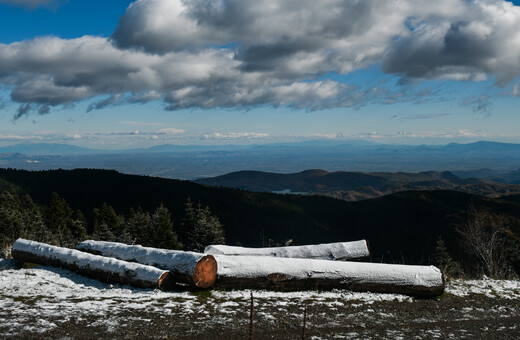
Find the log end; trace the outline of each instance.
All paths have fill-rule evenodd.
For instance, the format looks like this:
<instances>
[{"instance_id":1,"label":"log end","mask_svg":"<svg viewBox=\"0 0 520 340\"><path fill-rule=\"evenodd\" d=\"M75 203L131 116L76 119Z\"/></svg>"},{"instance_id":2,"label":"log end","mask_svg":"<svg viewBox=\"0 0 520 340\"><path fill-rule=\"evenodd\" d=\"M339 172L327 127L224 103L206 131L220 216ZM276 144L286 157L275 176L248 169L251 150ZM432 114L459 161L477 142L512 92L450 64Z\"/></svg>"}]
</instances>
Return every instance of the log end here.
<instances>
[{"instance_id":1,"label":"log end","mask_svg":"<svg viewBox=\"0 0 520 340\"><path fill-rule=\"evenodd\" d=\"M212 255L206 255L199 260L196 265L194 269L193 280L195 285L200 288L208 288L212 286L215 282L217 277L217 263L215 259Z\"/></svg>"},{"instance_id":2,"label":"log end","mask_svg":"<svg viewBox=\"0 0 520 340\"><path fill-rule=\"evenodd\" d=\"M175 286L175 282L174 277L172 273L168 271L165 271L160 277L157 282L157 285L159 289L164 290L171 290Z\"/></svg>"}]
</instances>

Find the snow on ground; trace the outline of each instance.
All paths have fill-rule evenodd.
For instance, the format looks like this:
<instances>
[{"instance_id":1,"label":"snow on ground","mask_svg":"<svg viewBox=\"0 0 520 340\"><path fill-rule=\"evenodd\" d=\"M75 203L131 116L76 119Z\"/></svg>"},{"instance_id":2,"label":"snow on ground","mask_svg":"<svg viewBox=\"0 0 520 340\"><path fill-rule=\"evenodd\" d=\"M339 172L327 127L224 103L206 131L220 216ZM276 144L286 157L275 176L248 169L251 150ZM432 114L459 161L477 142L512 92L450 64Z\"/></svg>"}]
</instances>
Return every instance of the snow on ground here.
<instances>
[{"instance_id":1,"label":"snow on ground","mask_svg":"<svg viewBox=\"0 0 520 340\"><path fill-rule=\"evenodd\" d=\"M487 278L480 280L456 280L449 283L446 291L451 294L462 297L472 294L481 294L490 297L502 297L508 299L520 299L520 281L516 280L495 280Z\"/></svg>"},{"instance_id":2,"label":"snow on ground","mask_svg":"<svg viewBox=\"0 0 520 340\"><path fill-rule=\"evenodd\" d=\"M71 320L80 320L95 316L99 325L95 323L91 326L103 325L109 333L117 326L121 326L129 321L128 313L124 315L120 311L133 312L132 317L138 318L142 311L153 312L167 316L176 313L182 313L186 315L197 315L196 322L203 323L210 319L214 322L228 323L236 313L247 310L252 292L256 302L267 301L279 310L286 308L287 304L308 305L325 305L330 309L341 307L347 304L352 305L366 306L365 313L370 313L371 305L378 301L398 301L404 303L413 303L413 299L407 296L392 294L359 293L342 290L326 292L313 291L291 292L253 291L249 290L231 291L212 291L200 293L182 292L164 292L157 290L132 288L127 286L105 284L79 275L67 270L43 266L28 268L19 268L15 260L0 259L0 338L27 332L45 332ZM466 296L470 294L481 294L491 297L496 296L512 299L520 299L520 282L484 279L473 281L454 281L447 286L447 293L459 296ZM257 316L268 321L273 318L268 309L260 308L257 312ZM378 317L384 318L385 314Z\"/></svg>"}]
</instances>

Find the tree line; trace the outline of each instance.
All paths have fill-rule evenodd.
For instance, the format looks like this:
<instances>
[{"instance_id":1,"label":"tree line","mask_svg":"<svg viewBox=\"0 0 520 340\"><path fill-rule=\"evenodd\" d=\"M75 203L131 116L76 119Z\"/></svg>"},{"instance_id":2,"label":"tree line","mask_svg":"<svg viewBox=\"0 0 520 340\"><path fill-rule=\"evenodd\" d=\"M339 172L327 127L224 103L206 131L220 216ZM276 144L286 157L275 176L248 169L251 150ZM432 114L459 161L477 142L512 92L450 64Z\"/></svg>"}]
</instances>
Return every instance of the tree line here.
<instances>
[{"instance_id":1,"label":"tree line","mask_svg":"<svg viewBox=\"0 0 520 340\"><path fill-rule=\"evenodd\" d=\"M213 214L208 206L203 207L199 202L195 207L190 198L187 198L181 220L181 229L174 225L171 211L162 203L153 211L145 211L140 207L130 208L126 214L117 213L110 205L103 203L101 207L93 209L87 219L82 211L71 208L65 199L53 191L47 205L36 204L28 194L21 195L14 191L5 190L0 195L0 245L4 253L17 238L24 238L59 246L73 248L86 239L120 242L160 248L188 250L202 252L205 246L212 244L222 244L225 240L223 226L217 217ZM178 235L179 228L182 232Z\"/></svg>"},{"instance_id":2,"label":"tree line","mask_svg":"<svg viewBox=\"0 0 520 340\"><path fill-rule=\"evenodd\" d=\"M281 195L199 185L191 182L153 177L121 174L114 171L89 169L34 171L0 169L0 192L17 193L13 199L2 199L6 202L19 199L14 205L28 206L22 209L7 209L4 215L22 215L36 204L40 210L25 217L12 217L14 229L21 224L43 225L53 229L54 244L73 244L79 226L83 225L88 238L105 238L152 246L160 245L150 231L163 224L158 217L165 213L158 211L161 206L168 208L176 238L161 237L161 241L172 244L164 246L201 250L207 243L203 225L214 224L215 213L225 227L227 244L254 247L283 244L290 239L297 245L365 239L369 241L373 262L416 264L435 264L446 269L447 276L457 276L461 273L470 277L488 276L505 277L520 275L520 196L489 198L446 190L402 192L374 199L355 202L349 202L321 196ZM49 217L53 192L59 192L58 200L65 201L72 211L70 220L80 222L60 229ZM27 238L40 228L23 227ZM198 226L194 227L192 211L198 211ZM199 235L201 241L193 242L191 234ZM25 197L28 193L33 203ZM194 201L188 203L188 196Z\"/></svg>"}]
</instances>

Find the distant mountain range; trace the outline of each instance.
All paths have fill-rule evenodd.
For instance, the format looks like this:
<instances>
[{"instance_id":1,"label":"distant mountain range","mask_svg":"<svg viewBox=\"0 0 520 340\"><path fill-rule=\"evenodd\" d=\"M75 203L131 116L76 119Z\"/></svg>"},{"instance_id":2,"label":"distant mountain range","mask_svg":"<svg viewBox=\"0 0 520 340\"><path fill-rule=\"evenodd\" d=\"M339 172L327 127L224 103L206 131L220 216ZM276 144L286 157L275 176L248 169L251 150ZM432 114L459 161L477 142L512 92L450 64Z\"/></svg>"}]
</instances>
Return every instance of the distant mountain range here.
<instances>
[{"instance_id":1,"label":"distant mountain range","mask_svg":"<svg viewBox=\"0 0 520 340\"><path fill-rule=\"evenodd\" d=\"M252 170L279 173L293 173L317 168L332 172L340 171L357 172L396 172L451 171L460 178L478 177L504 183L520 184L520 144L481 142L467 144L423 145L416 146L388 145L359 141L316 140L294 143L286 143L255 145L161 145L148 148L121 150L105 150L91 149L61 144L18 144L0 148L0 167L33 170L89 168L114 169L124 173L182 179L193 179L217 176L243 170Z\"/></svg>"},{"instance_id":2,"label":"distant mountain range","mask_svg":"<svg viewBox=\"0 0 520 340\"><path fill-rule=\"evenodd\" d=\"M159 145L147 148L125 149L118 149L114 150L106 149L97 149L81 147L67 144L53 143L20 143L12 145L0 147L0 154L20 154L36 156L74 155L95 154L118 154L149 153L182 152L205 151L234 150L247 148L252 146L230 145L215 146L209 145L170 145L172 144Z\"/></svg>"},{"instance_id":3,"label":"distant mountain range","mask_svg":"<svg viewBox=\"0 0 520 340\"><path fill-rule=\"evenodd\" d=\"M99 150L80 147L72 145L65 144L51 143L22 143L1 147L0 148L0 154L16 154L35 155L39 156L58 155L71 155L84 154L105 153L105 150Z\"/></svg>"},{"instance_id":4,"label":"distant mountain range","mask_svg":"<svg viewBox=\"0 0 520 340\"><path fill-rule=\"evenodd\" d=\"M242 171L211 178L197 179L196 183L262 192L313 194L323 195L350 201L379 197L398 192L413 190L451 190L491 197L496 197L520 194L520 185L506 184L483 179L471 178L461 178L450 172L436 172L432 171L416 173L406 173L402 172L394 173L383 172L377 173L343 172L329 172L322 170L309 170L291 174L284 174L254 171Z\"/></svg>"}]
</instances>

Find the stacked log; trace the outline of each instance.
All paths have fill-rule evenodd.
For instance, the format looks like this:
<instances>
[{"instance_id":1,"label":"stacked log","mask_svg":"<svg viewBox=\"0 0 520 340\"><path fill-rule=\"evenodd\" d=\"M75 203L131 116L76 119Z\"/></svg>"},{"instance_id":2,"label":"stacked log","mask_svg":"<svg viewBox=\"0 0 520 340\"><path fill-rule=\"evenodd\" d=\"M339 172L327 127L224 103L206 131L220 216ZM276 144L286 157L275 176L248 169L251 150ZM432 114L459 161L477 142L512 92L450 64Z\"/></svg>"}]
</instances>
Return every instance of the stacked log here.
<instances>
[{"instance_id":1,"label":"stacked log","mask_svg":"<svg viewBox=\"0 0 520 340\"><path fill-rule=\"evenodd\" d=\"M433 297L441 295L444 291L445 284L443 276L440 270L433 266L398 265L376 263L344 262L321 260L315 260L251 256L234 256L214 255L218 265L217 278L214 288L237 289L245 288L254 289L297 290L318 289L322 290L335 289L346 289L354 291L367 291L385 293L395 293L421 297Z\"/></svg>"},{"instance_id":2,"label":"stacked log","mask_svg":"<svg viewBox=\"0 0 520 340\"><path fill-rule=\"evenodd\" d=\"M119 260L91 254L72 249L58 247L42 243L21 239L17 239L12 248L12 254L13 258L21 262L27 262L44 265L48 265L68 269L82 275L89 277L108 283L113 283L126 284L141 288L157 288L165 290L172 288L174 284L172 273L154 267L136 263L132 263Z\"/></svg>"},{"instance_id":3,"label":"stacked log","mask_svg":"<svg viewBox=\"0 0 520 340\"><path fill-rule=\"evenodd\" d=\"M207 255L196 253L141 247L112 242L92 241L85 241L78 246L79 249L108 256L155 266L173 271L176 281L181 278L186 283L190 283L202 288L211 287L229 289L274 289L278 290L337 289L346 289L354 291L366 291L404 294L423 297L440 296L444 290L444 279L439 269L432 266L417 266L337 261L259 256L247 256Z\"/></svg>"},{"instance_id":4,"label":"stacked log","mask_svg":"<svg viewBox=\"0 0 520 340\"><path fill-rule=\"evenodd\" d=\"M160 268L172 272L175 282L193 285L200 288L207 288L213 285L217 277L217 264L213 256L199 253L144 247L137 245L128 245L115 242L111 242L87 240L79 244L77 249L82 251L127 261L135 262Z\"/></svg>"},{"instance_id":5,"label":"stacked log","mask_svg":"<svg viewBox=\"0 0 520 340\"><path fill-rule=\"evenodd\" d=\"M370 259L370 253L368 244L366 240L358 240L360 241L342 242L312 245L294 246L278 247L256 248L251 248L221 245L210 245L205 248L204 253L214 255L250 256L266 256L288 258L297 258L316 259L342 261L365 261Z\"/></svg>"}]
</instances>

